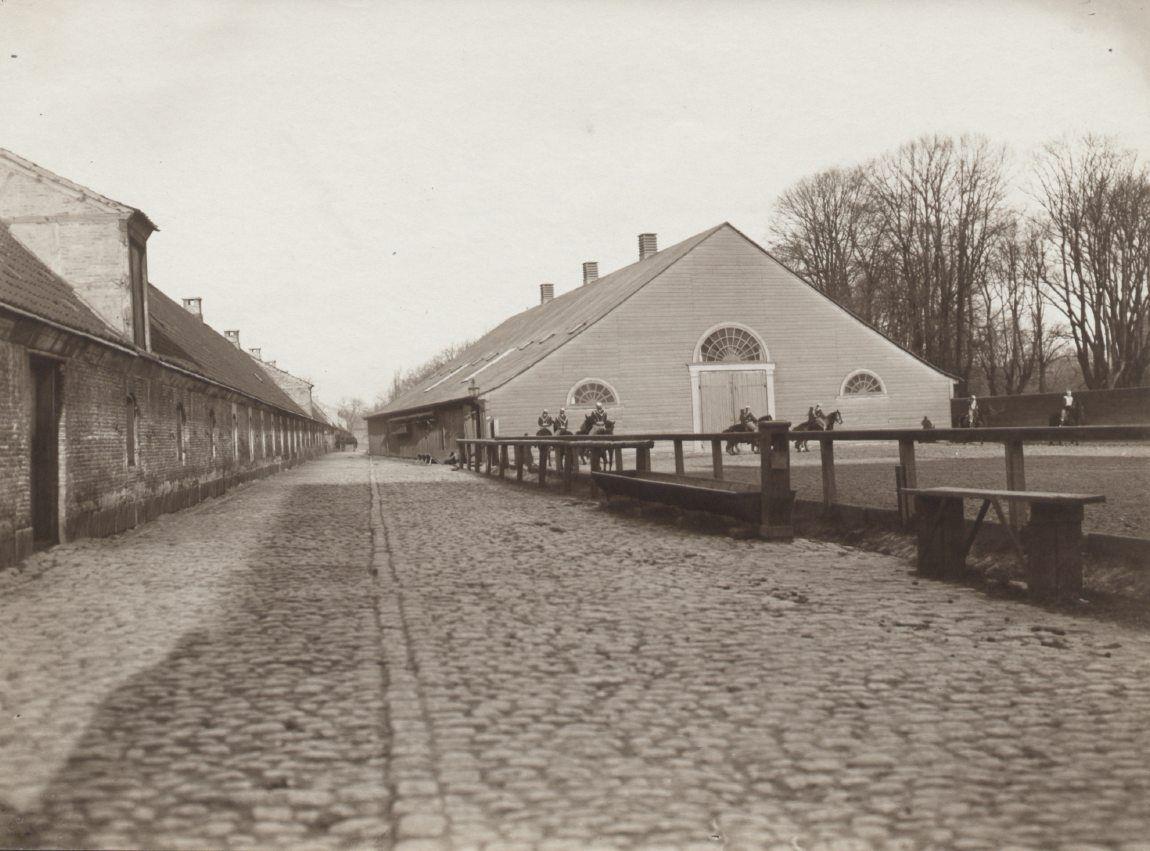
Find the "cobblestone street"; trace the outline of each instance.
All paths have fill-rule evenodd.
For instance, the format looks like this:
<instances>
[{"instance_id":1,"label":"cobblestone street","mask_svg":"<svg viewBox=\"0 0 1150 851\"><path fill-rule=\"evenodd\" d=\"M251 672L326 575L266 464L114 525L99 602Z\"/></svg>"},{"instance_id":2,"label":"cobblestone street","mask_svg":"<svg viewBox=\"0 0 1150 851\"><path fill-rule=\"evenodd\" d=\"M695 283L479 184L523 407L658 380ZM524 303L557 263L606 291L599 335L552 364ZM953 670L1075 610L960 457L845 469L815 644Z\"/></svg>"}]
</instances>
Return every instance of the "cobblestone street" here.
<instances>
[{"instance_id":1,"label":"cobblestone street","mask_svg":"<svg viewBox=\"0 0 1150 851\"><path fill-rule=\"evenodd\" d=\"M848 839L857 847L1136 846L1150 831L1150 634L987 596L975 590L915 579L907 562L826 543L769 544L706 535L601 511L595 504L444 469L335 453L113 540L79 542L36 556L20 571L0 572L0 701L0 843L68 847L585 847L812 848Z\"/></svg>"}]
</instances>

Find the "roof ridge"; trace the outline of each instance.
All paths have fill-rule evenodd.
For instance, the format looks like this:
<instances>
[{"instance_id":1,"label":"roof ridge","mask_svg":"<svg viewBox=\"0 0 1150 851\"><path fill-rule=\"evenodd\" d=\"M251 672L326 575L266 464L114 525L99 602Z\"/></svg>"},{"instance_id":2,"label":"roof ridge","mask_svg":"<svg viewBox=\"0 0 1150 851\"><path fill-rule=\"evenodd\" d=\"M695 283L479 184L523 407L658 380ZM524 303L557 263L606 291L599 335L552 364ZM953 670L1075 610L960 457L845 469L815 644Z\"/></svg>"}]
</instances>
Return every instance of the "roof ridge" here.
<instances>
[{"instance_id":1,"label":"roof ridge","mask_svg":"<svg viewBox=\"0 0 1150 851\"><path fill-rule=\"evenodd\" d=\"M548 357L568 342L588 330L682 259L712 235L731 224L725 221L677 242L649 257L632 262L590 283L574 288L544 304L538 304L510 316L477 340L456 358L395 399L366 416L390 413L467 398L467 393L421 400L414 398L416 393L429 391L473 361L477 351L485 355L492 344L492 336L520 331L529 338L525 344L515 346L522 351L529 345L542 343L564 330L567 336L535 357L528 356L482 391L487 392L497 389ZM613 293L615 288L622 288L614 298L603 297L600 309L589 309L586 314L580 314L577 308L583 304L595 308L597 295ZM528 320L551 318L555 321L541 329L536 324L533 328ZM497 345L497 355L510 340L504 340ZM540 340L534 338L540 333L547 335ZM566 327L568 322L577 323L571 328ZM641 273L631 281L628 276Z\"/></svg>"}]
</instances>

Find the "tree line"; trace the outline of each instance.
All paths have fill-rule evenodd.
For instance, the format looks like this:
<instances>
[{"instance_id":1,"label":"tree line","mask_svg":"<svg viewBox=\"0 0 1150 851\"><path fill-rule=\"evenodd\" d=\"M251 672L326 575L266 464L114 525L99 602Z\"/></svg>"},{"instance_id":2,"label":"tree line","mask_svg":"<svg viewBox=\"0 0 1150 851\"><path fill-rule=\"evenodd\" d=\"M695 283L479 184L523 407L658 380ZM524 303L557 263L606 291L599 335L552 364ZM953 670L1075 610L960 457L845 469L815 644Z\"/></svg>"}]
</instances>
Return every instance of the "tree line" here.
<instances>
[{"instance_id":1,"label":"tree line","mask_svg":"<svg viewBox=\"0 0 1150 851\"><path fill-rule=\"evenodd\" d=\"M1032 386L1045 392L1048 368L1062 350L1071 353L1088 389L1136 386L1144 382L1150 358L1150 173L1134 152L1096 135L1047 145L1017 177L1006 148L976 136L949 137L924 136L872 160L849 168L831 168L800 179L777 198L770 230L771 252L812 284L910 350L969 385L980 378L991 394L1019 393Z\"/></svg>"}]
</instances>

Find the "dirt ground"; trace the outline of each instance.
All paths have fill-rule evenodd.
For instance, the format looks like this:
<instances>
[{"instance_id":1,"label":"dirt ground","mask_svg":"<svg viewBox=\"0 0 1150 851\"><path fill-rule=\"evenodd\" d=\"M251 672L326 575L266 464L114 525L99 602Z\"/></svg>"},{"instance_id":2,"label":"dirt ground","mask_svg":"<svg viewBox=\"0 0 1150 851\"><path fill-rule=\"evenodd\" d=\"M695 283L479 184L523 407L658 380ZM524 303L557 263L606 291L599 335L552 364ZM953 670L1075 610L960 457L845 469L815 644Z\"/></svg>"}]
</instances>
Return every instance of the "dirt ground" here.
<instances>
[{"instance_id":1,"label":"dirt ground","mask_svg":"<svg viewBox=\"0 0 1150 851\"><path fill-rule=\"evenodd\" d=\"M1142 445L1093 444L1077 446L1027 446L1025 464L1027 489L1104 494L1106 504L1087 506L1084 531L1136 537L1150 538L1150 448ZM849 504L889 508L896 508L894 467L899 461L894 443L835 443L836 473L839 501ZM921 445L917 448L918 486L1006 487L1003 448L996 444L958 445ZM792 484L801 499L821 499L821 471L817 444L811 443L811 453L792 453ZM758 459L745 448L740 456L723 456L727 478L758 481ZM710 476L710 453L696 453L687 458L688 473ZM670 452L658 452L652 464L656 470L673 469ZM973 516L976 505L967 506Z\"/></svg>"}]
</instances>

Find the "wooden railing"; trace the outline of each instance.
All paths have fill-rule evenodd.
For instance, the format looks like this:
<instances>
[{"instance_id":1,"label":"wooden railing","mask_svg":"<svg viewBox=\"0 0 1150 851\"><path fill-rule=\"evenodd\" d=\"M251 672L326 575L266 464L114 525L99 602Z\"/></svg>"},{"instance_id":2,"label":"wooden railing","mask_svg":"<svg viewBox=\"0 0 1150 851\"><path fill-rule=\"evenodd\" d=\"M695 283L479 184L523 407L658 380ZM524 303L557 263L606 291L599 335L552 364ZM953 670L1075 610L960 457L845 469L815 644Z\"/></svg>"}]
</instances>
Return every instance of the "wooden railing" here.
<instances>
[{"instance_id":1,"label":"wooden railing","mask_svg":"<svg viewBox=\"0 0 1150 851\"><path fill-rule=\"evenodd\" d=\"M623 450L635 450L635 471L640 474L651 472L651 450L657 442L671 442L673 449L676 474L685 475L684 444L701 441L711 442L713 473L716 479L723 480L723 445L728 442L755 444L760 454L761 523L759 532L763 537L789 540L793 533L790 515L793 493L790 488L789 431L790 423L783 421L763 421L756 432L685 433L681 432L618 435L491 438L487 439L457 438L464 466L477 472L495 473L502 478L514 466L517 480L522 481L526 462L532 448L539 452L538 483L545 487L548 478L549 456L554 452L556 469L560 474L563 488L569 491L578 468L579 450L588 450L591 471L598 471L602 453L610 451L616 470L623 470Z\"/></svg>"},{"instance_id":2,"label":"wooden railing","mask_svg":"<svg viewBox=\"0 0 1150 851\"><path fill-rule=\"evenodd\" d=\"M1024 448L1025 443L1060 441L1125 441L1144 442L1150 439L1150 425L1136 426L1020 427L1005 427L925 429L854 429L792 432L789 438L819 443L822 478L822 502L826 510L832 510L837 502L837 491L834 461L834 443L844 441L898 442L899 462L895 470L899 513L905 522L909 522L913 514L913 502L901 492L904 488L918 488L916 455L915 446L920 443L1001 443L1004 447L1006 490L1026 491ZM1010 526L1018 527L1024 520L1025 504L1012 501L1009 505Z\"/></svg>"}]
</instances>

